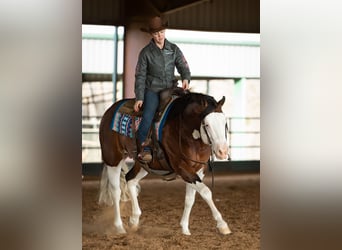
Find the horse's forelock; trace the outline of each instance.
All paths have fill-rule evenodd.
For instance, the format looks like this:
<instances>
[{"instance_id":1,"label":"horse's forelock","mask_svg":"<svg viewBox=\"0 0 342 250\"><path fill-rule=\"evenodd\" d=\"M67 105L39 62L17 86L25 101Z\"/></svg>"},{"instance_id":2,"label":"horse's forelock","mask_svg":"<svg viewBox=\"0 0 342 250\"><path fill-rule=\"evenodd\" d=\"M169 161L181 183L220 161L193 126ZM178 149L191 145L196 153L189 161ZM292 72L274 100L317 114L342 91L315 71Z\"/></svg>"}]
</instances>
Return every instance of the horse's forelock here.
<instances>
[{"instance_id":1,"label":"horse's forelock","mask_svg":"<svg viewBox=\"0 0 342 250\"><path fill-rule=\"evenodd\" d=\"M210 113L214 112L215 111L219 111L217 110L218 104L214 98L210 96L204 96L206 100L205 101L206 105L204 106L204 110L202 112L200 116L201 116L201 120L202 119L207 115Z\"/></svg>"}]
</instances>

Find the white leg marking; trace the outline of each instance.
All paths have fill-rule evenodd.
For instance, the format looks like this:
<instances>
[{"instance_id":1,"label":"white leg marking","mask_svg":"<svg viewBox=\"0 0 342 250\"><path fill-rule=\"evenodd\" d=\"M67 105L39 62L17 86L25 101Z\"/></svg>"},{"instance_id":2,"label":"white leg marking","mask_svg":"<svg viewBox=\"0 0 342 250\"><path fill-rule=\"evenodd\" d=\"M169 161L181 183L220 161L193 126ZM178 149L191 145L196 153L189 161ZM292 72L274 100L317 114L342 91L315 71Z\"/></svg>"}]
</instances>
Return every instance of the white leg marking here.
<instances>
[{"instance_id":1,"label":"white leg marking","mask_svg":"<svg viewBox=\"0 0 342 250\"><path fill-rule=\"evenodd\" d=\"M110 186L113 197L114 205L114 225L116 230L119 234L123 234L127 232L126 231L123 226L122 219L121 221L120 206L120 198L121 194L120 183L121 163L121 161L117 167L112 167L104 166L107 168L107 172L108 176L111 186Z\"/></svg>"},{"instance_id":2,"label":"white leg marking","mask_svg":"<svg viewBox=\"0 0 342 250\"><path fill-rule=\"evenodd\" d=\"M141 209L140 209L137 196L138 196L137 189L138 185L140 180L145 177L148 173L147 171L142 168L141 168L139 172L135 178L128 181L127 186L128 184L128 189L130 194L132 205L132 214L130 218L130 223L132 230L136 231L138 229L140 214L141 216Z\"/></svg>"},{"instance_id":3,"label":"white leg marking","mask_svg":"<svg viewBox=\"0 0 342 250\"><path fill-rule=\"evenodd\" d=\"M182 228L182 233L185 235L191 235L189 228L189 219L191 210L195 200L196 190L192 187L190 183L186 183L186 187L185 204L182 218L180 224Z\"/></svg>"},{"instance_id":4,"label":"white leg marking","mask_svg":"<svg viewBox=\"0 0 342 250\"><path fill-rule=\"evenodd\" d=\"M204 176L203 169L202 167L201 169L197 171L197 174L202 181L203 181Z\"/></svg>"},{"instance_id":5,"label":"white leg marking","mask_svg":"<svg viewBox=\"0 0 342 250\"><path fill-rule=\"evenodd\" d=\"M211 210L212 214L214 218L217 222L217 227L219 230L221 234L230 234L231 232L227 224L223 219L220 213L216 207L212 199L212 193L208 187L202 182L196 182L196 184L190 184L192 188L194 188L208 204ZM197 172L201 179L202 179L200 174L204 174L203 173L202 169Z\"/></svg>"},{"instance_id":6,"label":"white leg marking","mask_svg":"<svg viewBox=\"0 0 342 250\"><path fill-rule=\"evenodd\" d=\"M121 201L126 202L127 200L128 202L130 198L128 189L127 184L125 177L125 176L129 171L129 169L126 163L126 160L122 160L119 164L119 166L121 166L120 182L121 196Z\"/></svg>"}]
</instances>

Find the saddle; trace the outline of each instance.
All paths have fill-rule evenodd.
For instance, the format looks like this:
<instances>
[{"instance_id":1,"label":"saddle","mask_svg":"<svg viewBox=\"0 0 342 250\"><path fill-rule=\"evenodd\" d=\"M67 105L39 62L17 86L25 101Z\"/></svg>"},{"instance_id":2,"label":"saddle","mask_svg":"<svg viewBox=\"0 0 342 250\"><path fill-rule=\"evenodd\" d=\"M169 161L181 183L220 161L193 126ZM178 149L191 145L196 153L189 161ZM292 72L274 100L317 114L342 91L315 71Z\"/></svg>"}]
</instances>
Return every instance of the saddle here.
<instances>
[{"instance_id":1,"label":"saddle","mask_svg":"<svg viewBox=\"0 0 342 250\"><path fill-rule=\"evenodd\" d=\"M164 117L166 109L169 105L174 99L189 93L189 91L183 89L178 87L163 90L159 93L160 99L159 106L153 120L153 123L148 136L147 140L152 150L153 154L153 158L150 164L154 161L158 161L162 165L164 169L169 169L169 171L173 172L172 168L169 165L165 158L165 155L159 141L160 138L157 133L158 133L160 122ZM114 124L116 120L120 120L119 124L113 125L113 130L120 133L135 139L136 137L135 135L138 128L142 115L143 111L135 112L134 107L135 99L128 99L119 107L115 114L113 120ZM116 119L117 114L120 114L120 118ZM145 169L150 172L154 172L150 169ZM123 132L128 131L130 132Z\"/></svg>"},{"instance_id":2,"label":"saddle","mask_svg":"<svg viewBox=\"0 0 342 250\"><path fill-rule=\"evenodd\" d=\"M190 91L177 87L175 88L170 88L163 90L159 93L160 101L159 106L154 118L154 122L155 122L159 121L164 111L167 106L174 98L182 96L188 93ZM133 117L142 117L143 111L141 110L137 112L134 111L134 109L135 99L129 99L117 110L120 112L129 115Z\"/></svg>"}]
</instances>

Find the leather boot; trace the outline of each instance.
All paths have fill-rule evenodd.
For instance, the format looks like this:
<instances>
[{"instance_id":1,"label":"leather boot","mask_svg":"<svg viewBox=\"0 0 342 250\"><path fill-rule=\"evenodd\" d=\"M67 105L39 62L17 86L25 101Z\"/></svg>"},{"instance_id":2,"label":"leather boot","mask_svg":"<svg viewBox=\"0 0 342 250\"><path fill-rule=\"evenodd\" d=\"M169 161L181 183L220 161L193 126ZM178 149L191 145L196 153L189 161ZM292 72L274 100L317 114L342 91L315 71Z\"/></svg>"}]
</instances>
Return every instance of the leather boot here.
<instances>
[{"instance_id":1,"label":"leather boot","mask_svg":"<svg viewBox=\"0 0 342 250\"><path fill-rule=\"evenodd\" d=\"M138 155L138 160L142 161L143 162L151 162L152 160L151 149L148 142L146 141L141 144L137 144L141 146L140 147L138 146L140 149L141 150L137 149L141 152Z\"/></svg>"}]
</instances>

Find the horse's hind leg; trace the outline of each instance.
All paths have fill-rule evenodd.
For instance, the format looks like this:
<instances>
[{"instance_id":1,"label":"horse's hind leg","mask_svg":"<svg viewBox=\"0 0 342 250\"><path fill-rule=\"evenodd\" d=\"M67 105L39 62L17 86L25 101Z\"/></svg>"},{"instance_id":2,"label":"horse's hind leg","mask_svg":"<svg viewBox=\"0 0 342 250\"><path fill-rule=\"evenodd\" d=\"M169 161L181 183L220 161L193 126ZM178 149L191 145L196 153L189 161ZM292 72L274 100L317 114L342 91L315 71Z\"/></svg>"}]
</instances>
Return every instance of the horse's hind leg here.
<instances>
[{"instance_id":1,"label":"horse's hind leg","mask_svg":"<svg viewBox=\"0 0 342 250\"><path fill-rule=\"evenodd\" d=\"M185 204L182 218L180 224L182 228L182 233L186 235L191 235L188 225L189 225L189 219L191 210L195 200L196 190L192 187L190 183L186 183L186 187Z\"/></svg>"},{"instance_id":2,"label":"horse's hind leg","mask_svg":"<svg viewBox=\"0 0 342 250\"><path fill-rule=\"evenodd\" d=\"M132 231L136 231L138 229L140 214L141 216L141 210L139 206L138 199L137 187L139 183L140 180L145 177L148 173L147 171L142 168L140 168L140 170L136 176L132 179L127 182L128 189L130 194L132 205L132 214L130 218L130 223Z\"/></svg>"},{"instance_id":3,"label":"horse's hind leg","mask_svg":"<svg viewBox=\"0 0 342 250\"><path fill-rule=\"evenodd\" d=\"M126 230L124 229L121 217L120 208L120 200L121 194L120 183L121 165L124 160L122 160L119 164L119 165L115 167L111 167L106 165L104 166L106 169L104 174L107 174L108 178L109 184L107 188L109 189L112 196L112 199L114 207L114 225L117 233L122 234L126 233ZM104 178L103 176L102 179Z\"/></svg>"}]
</instances>

